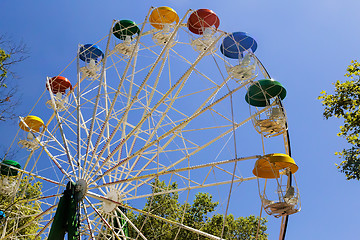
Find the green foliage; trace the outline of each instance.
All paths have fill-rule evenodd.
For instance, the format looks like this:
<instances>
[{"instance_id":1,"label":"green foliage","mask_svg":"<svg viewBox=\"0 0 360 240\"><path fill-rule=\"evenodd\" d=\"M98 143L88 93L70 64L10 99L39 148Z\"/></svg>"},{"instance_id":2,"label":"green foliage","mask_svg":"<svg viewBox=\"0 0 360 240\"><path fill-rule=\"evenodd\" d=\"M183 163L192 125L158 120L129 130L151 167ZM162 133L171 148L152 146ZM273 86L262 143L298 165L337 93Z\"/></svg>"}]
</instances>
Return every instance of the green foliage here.
<instances>
[{"instance_id":1,"label":"green foliage","mask_svg":"<svg viewBox=\"0 0 360 240\"><path fill-rule=\"evenodd\" d=\"M149 198L143 210L152 214L171 220L176 221L181 213L180 210L180 205L178 201L178 197L179 197L177 192L155 195ZM138 215L131 213L128 217L148 239L157 239L160 235L162 239L174 239L173 227L166 223L160 220L149 217L145 215L140 214ZM168 186L163 182L156 180L152 188L152 192L155 194L160 192L164 190L171 190L177 188L176 182ZM129 232L131 238L132 236L136 237L137 233L130 227Z\"/></svg>"},{"instance_id":2,"label":"green foliage","mask_svg":"<svg viewBox=\"0 0 360 240\"><path fill-rule=\"evenodd\" d=\"M226 218L226 224L224 230L223 239L256 239L256 235L259 222L259 217L256 217L253 215L246 217L240 217L236 219L234 217L231 213ZM206 232L216 236L220 236L222 231L223 221L224 216L221 214L217 214L212 217L209 222L206 223L203 229ZM266 224L267 221L266 218L261 218L260 222L259 231L257 239L260 240L264 240L268 239L266 233L265 233L267 229Z\"/></svg>"},{"instance_id":3,"label":"green foliage","mask_svg":"<svg viewBox=\"0 0 360 240\"><path fill-rule=\"evenodd\" d=\"M12 232L16 229L21 227L31 222L33 222L25 228L16 233L17 236L23 236L18 239L35 239L35 234L39 229L37 221L33 221L34 217L41 212L40 204L35 201L27 201L25 200L37 198L41 195L41 190L42 186L40 182L34 182L32 178L24 177L21 180L18 190L12 194L8 194L3 192L0 193L0 210L5 211L6 218L1 221L0 228L0 232L2 235L5 229L6 235ZM10 181L16 181L16 177L8 177Z\"/></svg>"},{"instance_id":4,"label":"green foliage","mask_svg":"<svg viewBox=\"0 0 360 240\"><path fill-rule=\"evenodd\" d=\"M10 58L10 54L6 54L6 52L2 49L0 47L0 79L5 78L6 78L7 74L7 70L5 66L4 67L4 62L8 59ZM5 87L7 86L3 83L1 83L0 87Z\"/></svg>"},{"instance_id":5,"label":"green foliage","mask_svg":"<svg viewBox=\"0 0 360 240\"><path fill-rule=\"evenodd\" d=\"M355 60L348 66L346 75L349 79L344 82L336 81L334 84L335 87L334 94L329 94L324 91L322 91L319 97L325 107L323 115L326 119L333 117L341 119L345 122L341 127L338 136L344 137L351 146L349 149L344 149L340 152L336 152L335 154L344 159L341 163L337 165L338 169L346 175L347 180L354 179L360 180L360 141L359 137L360 129L360 113L359 109L360 103L360 63Z\"/></svg>"},{"instance_id":6,"label":"green foliage","mask_svg":"<svg viewBox=\"0 0 360 240\"><path fill-rule=\"evenodd\" d=\"M177 192L170 192L177 189L177 184L173 183L167 186L163 181L155 180L152 190L154 194L164 191L170 191L164 194L154 195L148 198L145 206L143 210L150 213L185 225L220 237L222 232L224 220L224 215L218 214L209 217L209 213L213 213L218 205L218 202L213 202L211 194L205 193L198 193L195 198L192 204L187 203L181 204L178 199L179 197ZM143 214L139 214L129 211L126 215L148 239L177 239L182 240L195 239L204 240L208 238L193 232L180 228L176 226ZM223 237L225 239L255 239L257 232L259 222L259 218L254 216L234 218L232 214L226 216L226 222ZM267 240L266 230L267 230L266 224L267 220L263 217L260 221L258 240ZM131 227L129 227L130 237L137 238L137 232Z\"/></svg>"}]
</instances>

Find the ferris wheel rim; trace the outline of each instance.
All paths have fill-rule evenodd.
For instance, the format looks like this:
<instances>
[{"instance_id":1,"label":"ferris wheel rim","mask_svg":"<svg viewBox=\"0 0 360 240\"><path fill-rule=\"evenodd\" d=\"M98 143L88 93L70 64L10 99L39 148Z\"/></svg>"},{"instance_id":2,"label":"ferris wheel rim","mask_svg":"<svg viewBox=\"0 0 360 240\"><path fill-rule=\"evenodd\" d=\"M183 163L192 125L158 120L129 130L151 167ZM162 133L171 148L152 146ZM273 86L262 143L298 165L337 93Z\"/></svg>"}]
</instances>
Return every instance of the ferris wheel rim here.
<instances>
[{"instance_id":1,"label":"ferris wheel rim","mask_svg":"<svg viewBox=\"0 0 360 240\"><path fill-rule=\"evenodd\" d=\"M88 144L85 144L86 148L86 152L84 164L82 168L79 167L80 160L76 160L76 156L70 155L70 149L77 145L80 146L82 141L79 137L76 144L71 139L67 139L66 135L62 129L63 125L69 129L74 129L71 125L74 120L64 119L61 117L57 111L54 111L53 115L45 125L42 133L47 134L48 138L47 143L41 146L41 151L45 151L49 156L55 166L58 167L65 177L69 179L69 181L77 181L81 179L88 182L88 191L86 196L82 204L83 204L83 211L86 216L91 215L96 215L97 207L92 206L93 202L90 198L98 199L102 199L102 201L107 201L117 205L125 208L127 207L132 210L135 210L141 213L142 210L131 207L119 201L114 200L105 196L98 195L96 192L92 192L91 190L101 190L101 193L105 195L110 191L109 188L113 185L120 184L125 184L132 181L136 180L147 179L147 182L143 181L143 185L151 186L150 181L153 180L156 176L160 176L162 174L171 174L176 170L171 170L171 168L176 166L186 159L191 155L186 155L183 159L173 163L166 167L159 164L157 168L161 167L163 169L156 174L147 176L145 175L139 175L143 172L140 171L132 175L128 175L124 174L126 178L110 183L105 183L102 185L97 185L97 182L101 180L106 177L110 178L109 174L113 172L117 172L121 168L125 166L132 158L136 158L143 153L148 149L149 149L162 139L163 136L164 139L169 136L162 135L161 135L155 140L145 145L137 152L127 157L125 161L121 161L112 166L107 168L108 169L102 172L102 167L107 167L107 163L112 164L109 160L117 154L118 154L123 145L125 146L124 142L131 138L132 135L127 135L121 140L116 140L116 147L117 151L112 152L103 160L103 155L112 147L111 143L114 137L108 134L110 140L101 140L102 136L105 132L108 124L113 124L110 123L111 119L111 115L113 111L113 105L110 108L102 106L99 108L102 109L99 113L98 108L94 108L93 114L91 120L90 129L86 129L91 132L95 131L98 136L96 142L95 147L90 145L92 133L89 134L86 140ZM175 126L170 130L174 137L178 129L181 129L182 126L187 124L188 121L192 121L197 114L201 114L207 111L217 104L218 100L224 99L236 92L237 91L232 91L222 97L219 98L206 106L205 106L208 100L188 118L184 118L182 122L180 121L174 121L169 123L169 125L173 124ZM100 97L100 92L102 84L106 84L106 76L106 71L105 64L107 59L111 58L110 53L108 49L109 41L108 42L102 63L103 64L100 75L92 80L95 81L99 81L98 93L96 97ZM98 100L93 101L93 99L90 99L79 105L80 94L77 98L78 103L74 104L78 106L77 111L78 116L77 131L73 130L75 132L79 133L81 128L81 124L89 120L80 119L85 117L81 115L81 108L86 106L87 103L91 103L96 105ZM54 180L48 178L39 173L39 174L28 171L22 170L21 173L63 187L67 184L63 184L63 179L58 182ZM59 141L56 143L55 140L52 140L51 131L49 131L48 127L54 117L56 121L58 126L54 129L53 138L56 139L55 135L56 131L60 131L62 138L62 143ZM60 167L64 164L67 164L66 161L58 162L58 156L50 156L52 151L60 151L61 147L66 152L68 163L68 168ZM75 94L75 90L80 91L80 86L82 82L87 80L84 78L78 77L78 81L76 85L68 92L67 96L71 94L74 95L73 99L76 101ZM91 238L95 238L94 232L95 230L103 227L96 226L91 226L91 222L87 221L89 233L88 233ZM93 153L87 166L85 162L88 157L89 152L94 151L95 153L101 144L103 149L102 148L99 155L95 157ZM171 45L169 40L162 49L161 54L157 58L160 62L164 54L166 54L166 50L170 49ZM170 39L174 37L178 29L183 26L182 22L185 18L187 14L177 23L174 31L170 38ZM187 167L189 168L183 171L189 171L193 167L197 167L199 168L212 165L221 165L222 161L209 163L208 165L204 164L201 166L193 166ZM128 61L128 67L130 68L133 58L137 58L137 50L138 49L134 48ZM129 200L133 200L139 198L144 198L154 196L154 194L149 194L142 196L135 196L121 199L126 201ZM184 78L192 72L193 72L196 66L196 61L191 63L190 72L184 72ZM139 36L136 41L136 44L139 45L142 34L145 24L143 24L141 29L138 34ZM285 224L281 226L284 237L286 230L288 217L286 216ZM204 236L210 237L214 239L222 239L215 236L207 235L207 233L199 231L198 233ZM97 119L99 115L106 113L106 118L101 122ZM246 178L240 178L236 176L236 181L232 180L231 183L235 182L241 182L246 181ZM219 42L220 38L226 33L222 32L217 39L213 41L214 45ZM202 52L204 53L200 53L198 57L200 62L202 57L206 56L206 52ZM56 203L46 210L48 212L52 211L56 207ZM50 224L51 220L49 220L41 231L45 231L49 227L47 224ZM189 184L188 189L178 189L179 192L194 189L198 189L195 187L191 189ZM100 226L106 226L109 220L104 219ZM90 206L94 209L92 213L88 213L87 207L85 206ZM137 104L138 97L133 97L134 100L130 100L133 104ZM173 93L169 91L169 95L167 93L163 94L163 98L166 99L167 96L171 95ZM122 79L123 83L125 81L127 72L124 72ZM116 132L120 129L121 125L114 127L114 132ZM171 222L179 227L182 223ZM150 112L151 114L155 112L156 108L152 108ZM54 195L58 200L61 194L59 192L56 196ZM236 159L231 161L237 163L241 158ZM183 83L180 79L176 83L180 85ZM214 90L214 96L210 97L212 98L217 96L217 92ZM113 27L112 25L109 35L109 40L110 38ZM50 145L54 143L60 146L54 147ZM291 154L290 145L290 141L287 146ZM230 77L224 81L222 84L226 84ZM231 134L232 129L228 128L230 129L226 134ZM238 124L237 128L244 124L244 122ZM252 115L245 122L251 121ZM137 132L136 125L132 131ZM148 164L150 165L154 160L149 160ZM254 177L249 177L249 181L255 179ZM91 161L96 158L98 159L95 163ZM184 177L184 181L191 180ZM164 191L164 193L171 193L171 191ZM184 229L187 229L186 225L181 227ZM141 121L146 121L147 119L142 118ZM154 64L154 72L157 64ZM264 66L263 70L268 74ZM110 101L112 105L116 101ZM133 164L133 170L134 170L136 164ZM126 217L122 211L120 211L122 215ZM137 86L140 90L142 85ZM143 169L144 172L148 171L148 169ZM147 237L139 235L144 239ZM208 187L206 186L201 186L199 188ZM101 218L101 214L98 214L98 217ZM110 227L111 230L114 234L114 230ZM260 159L260 155L255 157ZM169 107L168 111L173 110ZM55 101L52 95L52 101ZM129 112L132 106L128 108ZM81 154L79 149L77 153ZM123 113L126 113L126 108ZM287 135L289 130L286 130ZM182 169L177 169L178 172ZM138 186L133 186L135 189ZM142 128L140 124L139 129ZM50 148L52 150L45 150ZM88 171L88 175L87 176L86 171ZM133 190L133 189L130 189L129 192ZM122 228L119 229L123 232ZM162 102L159 100L163 104L165 100ZM74 109L73 112L77 112ZM257 113L261 115L261 112ZM96 123L97 120L100 123ZM184 136L183 139L187 139ZM30 154L33 154L35 150ZM229 184L229 182L223 184ZM146 85L146 81L144 80L144 81ZM244 86L248 83L246 82ZM81 100L84 101L85 98ZM93 227L96 229L91 229ZM87 205L84 202L87 202ZM287 139L289 140L289 136ZM107 146L107 142L109 145ZM130 186L129 184L126 186ZM138 185L141 187L142 185ZM257 60L256 56L254 55ZM161 193L157 194L160 195Z\"/></svg>"}]
</instances>

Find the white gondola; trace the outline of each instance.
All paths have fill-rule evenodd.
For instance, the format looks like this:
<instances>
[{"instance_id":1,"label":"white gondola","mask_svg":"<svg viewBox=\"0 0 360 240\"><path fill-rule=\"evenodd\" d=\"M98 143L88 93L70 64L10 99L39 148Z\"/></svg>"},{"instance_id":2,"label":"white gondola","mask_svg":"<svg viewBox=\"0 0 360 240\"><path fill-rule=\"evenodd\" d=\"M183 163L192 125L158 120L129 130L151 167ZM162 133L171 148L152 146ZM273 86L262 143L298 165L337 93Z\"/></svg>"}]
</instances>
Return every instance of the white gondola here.
<instances>
[{"instance_id":1,"label":"white gondola","mask_svg":"<svg viewBox=\"0 0 360 240\"><path fill-rule=\"evenodd\" d=\"M264 209L268 214L278 218L279 217L296 213L300 211L300 201L298 189L297 187L292 186L286 187L288 186L279 186L277 191L278 197L276 200L271 200L267 198L266 194L261 195L262 204Z\"/></svg>"},{"instance_id":2,"label":"white gondola","mask_svg":"<svg viewBox=\"0 0 360 240\"><path fill-rule=\"evenodd\" d=\"M160 46L163 46L169 42L171 48L172 47L176 45L176 41L174 40L176 37L176 33L175 35L172 39L171 37L172 35L174 30L174 26L169 24L163 24L163 29L154 33L152 36L152 38L155 43Z\"/></svg>"},{"instance_id":3,"label":"white gondola","mask_svg":"<svg viewBox=\"0 0 360 240\"><path fill-rule=\"evenodd\" d=\"M8 195L12 195L10 194L14 193L14 188L16 187L17 179L15 177L11 177L5 176L0 175L0 192L3 194Z\"/></svg>"},{"instance_id":4,"label":"white gondola","mask_svg":"<svg viewBox=\"0 0 360 240\"><path fill-rule=\"evenodd\" d=\"M39 144L40 136L36 137L33 136L35 135L31 132L28 132L26 138L24 138L24 137L19 140L18 143L21 148L24 148L28 150L28 151L32 151L38 149L40 147Z\"/></svg>"},{"instance_id":5,"label":"white gondola","mask_svg":"<svg viewBox=\"0 0 360 240\"><path fill-rule=\"evenodd\" d=\"M285 112L283 108L277 104L273 105L271 105L267 110L262 112L262 114L254 114L253 123L253 124L257 132L265 136L266 137L272 137L277 136L285 132L286 130L286 116Z\"/></svg>"},{"instance_id":6,"label":"white gondola","mask_svg":"<svg viewBox=\"0 0 360 240\"><path fill-rule=\"evenodd\" d=\"M136 47L136 53L138 50L138 48L135 43L136 41L131 38L131 36L126 36L125 40L115 45L114 49L113 49L112 53L118 53L126 56L130 56L133 51L134 51L135 47Z\"/></svg>"},{"instance_id":7,"label":"white gondola","mask_svg":"<svg viewBox=\"0 0 360 240\"><path fill-rule=\"evenodd\" d=\"M226 69L228 73L232 78L236 79L240 82L247 80L256 76L256 62L252 54L253 53L248 52L244 57L239 57L239 59L238 64L234 65L231 65L231 63L226 64Z\"/></svg>"},{"instance_id":8,"label":"white gondola","mask_svg":"<svg viewBox=\"0 0 360 240\"><path fill-rule=\"evenodd\" d=\"M53 99L49 99L46 103L46 106L50 109L51 109L59 111L63 111L67 109L69 105L69 96L65 94L58 92L57 94L53 95Z\"/></svg>"},{"instance_id":9,"label":"white gondola","mask_svg":"<svg viewBox=\"0 0 360 240\"><path fill-rule=\"evenodd\" d=\"M213 53L217 50L215 45L212 45L211 49L209 51L208 49L212 43L213 42L216 40L217 36L218 35L215 35L216 32L217 31L210 28L205 28L203 35L201 35L201 37L191 39L191 44L194 50L201 53L207 51L206 55L209 55Z\"/></svg>"},{"instance_id":10,"label":"white gondola","mask_svg":"<svg viewBox=\"0 0 360 240\"><path fill-rule=\"evenodd\" d=\"M83 67L80 68L80 71L84 77L87 77L94 78L98 76L100 74L101 66L99 63L97 64L94 59L91 59L90 62Z\"/></svg>"}]
</instances>

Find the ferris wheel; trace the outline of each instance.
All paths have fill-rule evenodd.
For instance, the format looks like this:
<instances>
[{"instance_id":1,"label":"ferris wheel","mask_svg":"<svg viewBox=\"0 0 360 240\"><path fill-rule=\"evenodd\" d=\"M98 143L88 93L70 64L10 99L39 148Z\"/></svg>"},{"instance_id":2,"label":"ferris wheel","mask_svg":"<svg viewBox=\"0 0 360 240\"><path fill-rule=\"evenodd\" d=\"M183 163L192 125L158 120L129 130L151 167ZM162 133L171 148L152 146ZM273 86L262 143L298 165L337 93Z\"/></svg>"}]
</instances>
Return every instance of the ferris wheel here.
<instances>
[{"instance_id":1,"label":"ferris wheel","mask_svg":"<svg viewBox=\"0 0 360 240\"><path fill-rule=\"evenodd\" d=\"M240 201L233 197L233 188L241 183L241 187L249 182L256 182L258 194L251 196L257 204L255 215L261 210L277 218L281 218L280 239L284 239L288 215L300 211L300 198L294 175L298 168L291 155L285 110L281 102L286 96L286 91L280 82L273 80L255 54L257 42L245 32L227 33L219 29L220 19L213 11L207 9L189 10L181 17L170 7L151 7L143 23L137 24L131 20L114 20L107 35L98 42L79 45L76 58L59 75L48 77L43 85L44 93L30 114L20 118L18 135L16 141L23 152L29 153L22 160L4 159L1 163L1 190L16 200L11 204L0 204L1 236L5 239L64 239L64 234L70 239L150 239L142 232L142 226L134 224L129 216L130 212L142 214L148 218L154 218L167 224L175 231L179 229L190 231L210 239L223 239L187 225L179 219L172 219L152 212L151 206L144 210L144 202L155 197L177 192L184 201L189 201L197 192L227 186L229 190L223 199L226 212L229 204ZM168 184L176 182L177 188L161 188L156 184L160 180ZM35 184L42 184L41 192L29 197ZM130 230L137 236L129 236Z\"/></svg>"}]
</instances>

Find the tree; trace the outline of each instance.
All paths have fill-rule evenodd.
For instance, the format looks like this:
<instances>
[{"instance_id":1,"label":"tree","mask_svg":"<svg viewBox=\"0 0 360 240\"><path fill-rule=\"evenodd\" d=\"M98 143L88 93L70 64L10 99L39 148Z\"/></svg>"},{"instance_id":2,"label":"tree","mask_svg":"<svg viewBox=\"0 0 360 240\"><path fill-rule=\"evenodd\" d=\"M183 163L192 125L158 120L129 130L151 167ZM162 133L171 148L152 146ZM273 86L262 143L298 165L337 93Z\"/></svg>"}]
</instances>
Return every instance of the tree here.
<instances>
[{"instance_id":1,"label":"tree","mask_svg":"<svg viewBox=\"0 0 360 240\"><path fill-rule=\"evenodd\" d=\"M17 91L17 79L19 78L13 70L14 66L28 58L28 53L26 45L21 42L20 43L16 43L12 41L4 35L0 35L0 123L5 121L10 120L16 119L18 115L17 107L20 102L20 96ZM13 149L9 150L4 146L0 146L0 156L9 158L14 157L17 151Z\"/></svg>"},{"instance_id":2,"label":"tree","mask_svg":"<svg viewBox=\"0 0 360 240\"><path fill-rule=\"evenodd\" d=\"M343 120L344 124L340 127L340 131L337 135L345 138L350 147L344 149L340 152L334 153L344 160L339 164L337 164L337 168L346 175L347 180L354 179L360 180L360 138L359 140L360 127L360 63L355 60L348 66L346 76L348 79L344 82L336 81L334 84L335 87L334 94L329 94L324 91L322 91L319 97L325 107L323 115L326 119L333 117L338 118Z\"/></svg>"},{"instance_id":3,"label":"tree","mask_svg":"<svg viewBox=\"0 0 360 240\"><path fill-rule=\"evenodd\" d=\"M33 199L39 197L41 193L42 186L40 182L36 182L31 178L24 176L20 181L17 191L8 192L2 191L0 193L0 209L6 216L0 221L0 238L1 238L14 231L14 229L21 228L22 226L29 225L18 232L16 234L17 237L26 237L23 239L35 239L35 233L39 230L38 221L33 221L35 216L41 213L40 203L33 201L25 201L28 199ZM16 176L11 177L9 176L1 176L1 180L3 184L4 178L7 178L7 181L18 181Z\"/></svg>"},{"instance_id":4,"label":"tree","mask_svg":"<svg viewBox=\"0 0 360 240\"><path fill-rule=\"evenodd\" d=\"M3 35L0 38L0 121L3 121L17 117L16 111L16 107L19 103L19 96L17 96L17 82L15 81L18 77L13 70L13 67L18 63L23 61L28 58L27 48L25 44L21 43L14 43L13 41L9 40Z\"/></svg>"},{"instance_id":5,"label":"tree","mask_svg":"<svg viewBox=\"0 0 360 240\"><path fill-rule=\"evenodd\" d=\"M179 197L176 191L164 194L154 195L148 198L143 210L150 213L185 225L220 237L222 231L224 219L224 215L218 214L209 217L208 214L214 212L219 202L213 202L211 194L205 193L198 193L195 198L192 204L186 203L183 204L179 203ZM148 239L177 239L182 240L195 239L204 240L208 238L187 230L181 229L165 222L144 214L136 214L133 212L127 212L129 218ZM234 218L232 214L226 216L226 223L223 236L224 239L255 239L257 234L258 224L260 224L257 239L262 240L267 239L267 234L265 233L267 229L266 224L267 220L262 217L259 223L259 218L254 216ZM173 183L167 186L164 182L156 179L153 185L152 192L155 194L165 190L173 190L177 189L177 184ZM137 238L137 233L133 228L129 227L130 238Z\"/></svg>"}]
</instances>

